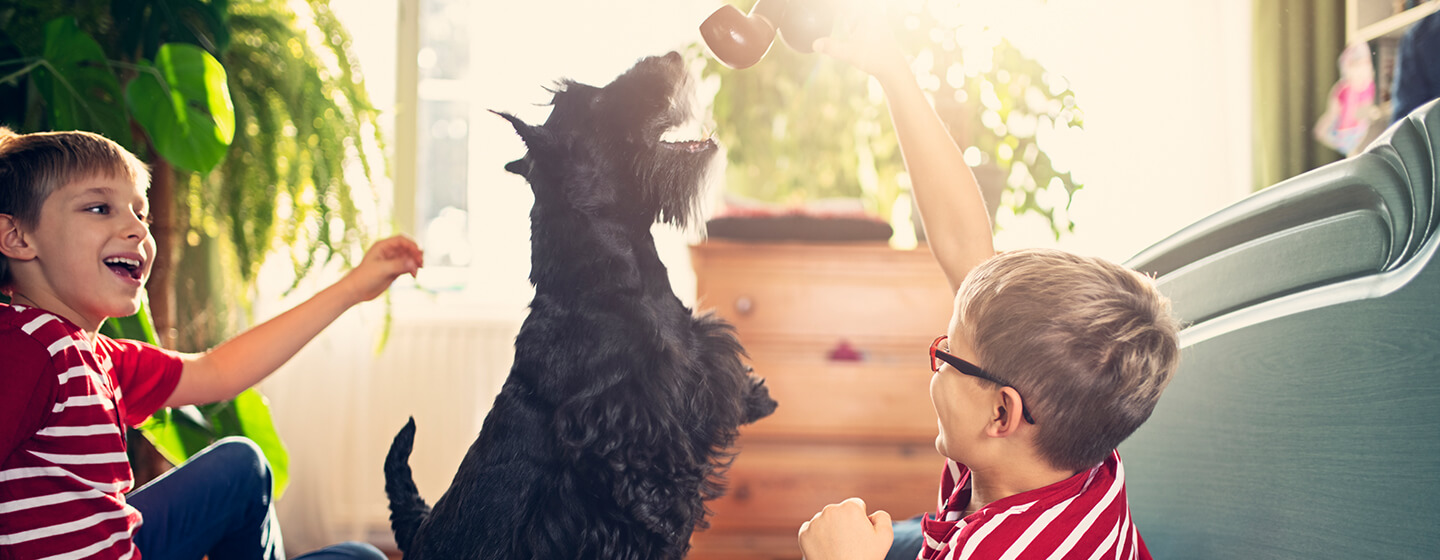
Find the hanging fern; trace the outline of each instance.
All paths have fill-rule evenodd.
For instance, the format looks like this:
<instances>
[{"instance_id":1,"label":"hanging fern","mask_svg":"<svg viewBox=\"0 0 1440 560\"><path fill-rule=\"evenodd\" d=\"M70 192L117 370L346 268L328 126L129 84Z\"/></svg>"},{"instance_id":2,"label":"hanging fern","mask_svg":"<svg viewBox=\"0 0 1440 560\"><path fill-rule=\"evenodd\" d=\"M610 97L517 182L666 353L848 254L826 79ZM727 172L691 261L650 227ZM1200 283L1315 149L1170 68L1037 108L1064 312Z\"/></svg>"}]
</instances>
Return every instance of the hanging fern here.
<instances>
[{"instance_id":1,"label":"hanging fern","mask_svg":"<svg viewBox=\"0 0 1440 560\"><path fill-rule=\"evenodd\" d=\"M277 247L288 248L298 281L317 265L339 256L346 264L369 241L369 231L362 226L355 197L374 199L372 154L380 142L375 110L358 78L348 35L322 0L310 0L313 19L303 20L281 2L251 0L231 3L228 24L233 38L222 59L228 71L237 115L237 133L229 156L217 172L210 175L190 199L199 203L201 212L192 213L192 227L205 228L211 218L227 231L238 260L242 281L252 283L267 252ZM346 175L346 165L358 161L364 184L354 184Z\"/></svg>"},{"instance_id":2,"label":"hanging fern","mask_svg":"<svg viewBox=\"0 0 1440 560\"><path fill-rule=\"evenodd\" d=\"M282 0L236 0L227 5L228 45L220 58L226 69L236 114L236 133L227 157L216 170L202 177L190 177L183 198L189 227L179 279L178 308L193 310L187 322L179 326L179 345L203 348L235 333L248 322L255 281L267 256L278 251L291 261L293 286L319 267L337 259L348 268L372 238L377 218L372 213L379 200L373 184L387 173L377 115L365 89L348 34L324 0L309 0L298 12Z\"/></svg>"}]
</instances>

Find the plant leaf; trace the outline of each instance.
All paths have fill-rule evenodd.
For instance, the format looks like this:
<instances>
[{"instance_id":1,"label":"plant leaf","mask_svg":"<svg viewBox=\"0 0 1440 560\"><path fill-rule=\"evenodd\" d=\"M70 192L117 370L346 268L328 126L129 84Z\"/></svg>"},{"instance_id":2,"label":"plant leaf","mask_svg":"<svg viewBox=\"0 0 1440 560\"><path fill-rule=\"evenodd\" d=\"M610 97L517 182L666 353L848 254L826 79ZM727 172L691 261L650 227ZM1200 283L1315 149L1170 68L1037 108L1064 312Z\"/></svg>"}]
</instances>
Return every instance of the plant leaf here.
<instances>
[{"instance_id":1,"label":"plant leaf","mask_svg":"<svg viewBox=\"0 0 1440 560\"><path fill-rule=\"evenodd\" d=\"M238 425L238 431L253 441L260 447L270 464L273 476L276 500L280 497L288 484L288 452L280 438L271 417L267 400L257 391L252 388L243 392L234 399L233 407Z\"/></svg>"},{"instance_id":2,"label":"plant leaf","mask_svg":"<svg viewBox=\"0 0 1440 560\"><path fill-rule=\"evenodd\" d=\"M122 97L120 85L101 47L90 35L79 29L74 18L66 17L52 20L45 25L45 41L42 58L46 63L34 73L35 85L48 103L49 126L55 130L84 130L99 133L135 152L134 141L129 128L129 119Z\"/></svg>"},{"instance_id":3,"label":"plant leaf","mask_svg":"<svg viewBox=\"0 0 1440 560\"><path fill-rule=\"evenodd\" d=\"M162 408L138 427L141 432L167 461L175 465L181 464L190 457L215 441L216 437L211 425L196 406L185 406L176 408Z\"/></svg>"},{"instance_id":4,"label":"plant leaf","mask_svg":"<svg viewBox=\"0 0 1440 560\"><path fill-rule=\"evenodd\" d=\"M136 314L126 317L108 318L101 326L101 333L115 339L128 339L142 341L152 344L158 344L158 338L155 332L148 307L148 299L142 299L140 309Z\"/></svg>"},{"instance_id":5,"label":"plant leaf","mask_svg":"<svg viewBox=\"0 0 1440 560\"><path fill-rule=\"evenodd\" d=\"M159 47L153 64L141 64L143 71L127 86L126 95L130 109L136 120L146 131L159 155L180 168L203 173L213 169L223 158L233 138L235 127L234 111L223 66L208 53L192 44L168 43Z\"/></svg>"},{"instance_id":6,"label":"plant leaf","mask_svg":"<svg viewBox=\"0 0 1440 560\"><path fill-rule=\"evenodd\" d=\"M276 500L280 497L288 484L288 451L279 437L270 414L267 400L256 390L251 387L232 400L198 407L190 406L160 410L138 428L169 462L178 465L221 438L238 435L244 436L258 445L271 466Z\"/></svg>"}]
</instances>

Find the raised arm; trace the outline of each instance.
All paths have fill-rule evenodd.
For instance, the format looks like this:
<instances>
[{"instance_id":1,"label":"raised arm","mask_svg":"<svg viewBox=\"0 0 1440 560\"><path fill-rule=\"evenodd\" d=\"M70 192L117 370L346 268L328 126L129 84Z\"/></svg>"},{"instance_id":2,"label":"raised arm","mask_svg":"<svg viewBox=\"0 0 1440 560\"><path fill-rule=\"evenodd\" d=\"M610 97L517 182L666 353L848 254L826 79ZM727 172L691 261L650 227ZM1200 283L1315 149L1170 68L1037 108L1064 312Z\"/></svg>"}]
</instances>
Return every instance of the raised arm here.
<instances>
[{"instance_id":1,"label":"raised arm","mask_svg":"<svg viewBox=\"0 0 1440 560\"><path fill-rule=\"evenodd\" d=\"M378 297L400 274L415 274L423 264L423 255L418 246L408 238L396 236L375 243L366 253L361 263L340 280L293 308L236 336L205 353L186 356L184 369L178 385L166 403L168 407L215 402L231 398L262 380L290 359L307 343L351 306Z\"/></svg>"},{"instance_id":2,"label":"raised arm","mask_svg":"<svg viewBox=\"0 0 1440 560\"><path fill-rule=\"evenodd\" d=\"M816 41L815 50L847 62L875 77L884 89L906 167L909 173L930 249L945 273L953 291L957 290L969 271L994 254L991 223L974 175L964 160L962 150L953 140L917 82L895 40L882 23L883 17L857 17L860 22L846 39L823 38Z\"/></svg>"}]
</instances>

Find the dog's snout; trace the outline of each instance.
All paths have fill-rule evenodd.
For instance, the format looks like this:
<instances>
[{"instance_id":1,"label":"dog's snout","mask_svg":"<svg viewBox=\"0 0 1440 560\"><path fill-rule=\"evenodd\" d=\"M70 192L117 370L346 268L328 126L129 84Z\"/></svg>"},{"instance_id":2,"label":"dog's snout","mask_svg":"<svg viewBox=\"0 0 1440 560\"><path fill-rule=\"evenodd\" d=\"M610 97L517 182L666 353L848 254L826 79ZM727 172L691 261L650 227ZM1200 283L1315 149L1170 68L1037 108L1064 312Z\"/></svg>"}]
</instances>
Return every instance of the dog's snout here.
<instances>
[{"instance_id":1,"label":"dog's snout","mask_svg":"<svg viewBox=\"0 0 1440 560\"><path fill-rule=\"evenodd\" d=\"M671 51L664 55L651 57L651 60L665 72L674 75L680 75L685 74L685 66L683 58L677 51Z\"/></svg>"}]
</instances>

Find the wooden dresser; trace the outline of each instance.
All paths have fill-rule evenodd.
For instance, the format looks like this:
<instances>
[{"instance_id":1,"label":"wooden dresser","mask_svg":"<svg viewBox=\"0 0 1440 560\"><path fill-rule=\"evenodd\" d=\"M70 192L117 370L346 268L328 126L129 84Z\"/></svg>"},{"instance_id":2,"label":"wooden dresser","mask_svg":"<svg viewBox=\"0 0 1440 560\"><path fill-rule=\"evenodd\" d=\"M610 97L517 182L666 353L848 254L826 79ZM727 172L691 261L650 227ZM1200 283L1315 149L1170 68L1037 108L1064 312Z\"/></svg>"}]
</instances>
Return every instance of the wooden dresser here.
<instances>
[{"instance_id":1,"label":"wooden dresser","mask_svg":"<svg viewBox=\"0 0 1440 560\"><path fill-rule=\"evenodd\" d=\"M951 291L927 248L900 252L883 244L751 243L712 241L691 248L698 285L698 311L713 310L736 326L757 375L764 377L780 407L773 415L741 430L740 453L728 474L728 495L712 503L711 529L694 535L691 559L799 559L796 531L824 506L857 495L872 509L885 509L898 519L933 510L942 460L935 450L936 422L928 391L930 375L925 352L933 338L945 332L951 313ZM831 360L832 352L844 343L861 353L859 361Z\"/></svg>"}]
</instances>

